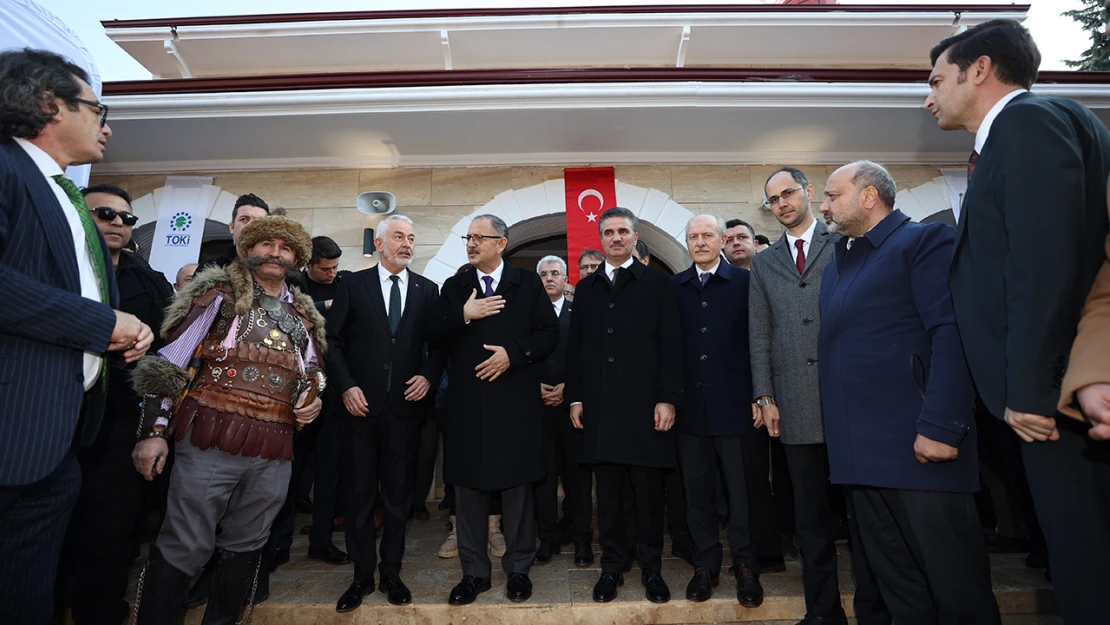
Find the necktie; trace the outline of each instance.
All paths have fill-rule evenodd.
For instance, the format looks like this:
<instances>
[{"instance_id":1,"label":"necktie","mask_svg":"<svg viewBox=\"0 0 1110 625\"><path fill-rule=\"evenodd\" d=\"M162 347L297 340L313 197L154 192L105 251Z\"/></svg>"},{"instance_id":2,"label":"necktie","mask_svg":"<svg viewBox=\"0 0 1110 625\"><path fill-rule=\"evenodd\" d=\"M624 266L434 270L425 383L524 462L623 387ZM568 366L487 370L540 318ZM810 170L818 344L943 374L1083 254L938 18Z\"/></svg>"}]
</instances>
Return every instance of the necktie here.
<instances>
[{"instance_id":1,"label":"necktie","mask_svg":"<svg viewBox=\"0 0 1110 625\"><path fill-rule=\"evenodd\" d=\"M396 332L398 326L400 322L402 312L401 309L401 295L399 285L399 276L392 275L389 277L392 283L390 294L388 313L391 333Z\"/></svg>"},{"instance_id":2,"label":"necktie","mask_svg":"<svg viewBox=\"0 0 1110 625\"><path fill-rule=\"evenodd\" d=\"M973 151L970 156L968 161L967 170L968 182L972 177L973 173L979 159L979 154L977 151Z\"/></svg>"},{"instance_id":3,"label":"necktie","mask_svg":"<svg viewBox=\"0 0 1110 625\"><path fill-rule=\"evenodd\" d=\"M707 283L711 275L708 271L703 273L701 273L699 277L703 288Z\"/></svg>"},{"instance_id":4,"label":"necktie","mask_svg":"<svg viewBox=\"0 0 1110 625\"><path fill-rule=\"evenodd\" d=\"M795 242L795 246L797 250L796 263L797 268L800 274L804 273L806 262L804 247L805 241L801 239L797 239Z\"/></svg>"},{"instance_id":5,"label":"necktie","mask_svg":"<svg viewBox=\"0 0 1110 625\"><path fill-rule=\"evenodd\" d=\"M56 175L52 177L65 192L73 207L78 213L85 235L86 243L97 279L102 303L109 303L107 273L102 246L95 226L82 194L74 183L63 175Z\"/></svg>"},{"instance_id":6,"label":"necktie","mask_svg":"<svg viewBox=\"0 0 1110 625\"><path fill-rule=\"evenodd\" d=\"M483 276L482 279L485 283L484 297L490 297L494 295L494 290L492 285L493 281L493 276Z\"/></svg>"},{"instance_id":7,"label":"necktie","mask_svg":"<svg viewBox=\"0 0 1110 625\"><path fill-rule=\"evenodd\" d=\"M611 283L615 286L615 285L620 267L612 268L612 271L610 275L610 279Z\"/></svg>"}]
</instances>

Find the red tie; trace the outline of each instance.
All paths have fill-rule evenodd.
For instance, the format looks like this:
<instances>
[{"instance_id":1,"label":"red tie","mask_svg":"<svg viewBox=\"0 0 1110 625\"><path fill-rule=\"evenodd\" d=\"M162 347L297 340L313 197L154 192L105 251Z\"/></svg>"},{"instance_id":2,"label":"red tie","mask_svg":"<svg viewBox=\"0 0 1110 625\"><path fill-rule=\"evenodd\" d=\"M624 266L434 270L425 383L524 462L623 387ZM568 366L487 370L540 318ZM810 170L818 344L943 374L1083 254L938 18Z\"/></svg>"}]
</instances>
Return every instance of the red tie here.
<instances>
[{"instance_id":1,"label":"red tie","mask_svg":"<svg viewBox=\"0 0 1110 625\"><path fill-rule=\"evenodd\" d=\"M805 241L801 239L797 239L795 242L795 247L797 248L796 265L800 275L804 273L806 262L804 247Z\"/></svg>"},{"instance_id":2,"label":"red tie","mask_svg":"<svg viewBox=\"0 0 1110 625\"><path fill-rule=\"evenodd\" d=\"M968 161L967 170L968 179L969 183L975 168L979 159L979 154L977 151L973 151L970 156Z\"/></svg>"}]
</instances>

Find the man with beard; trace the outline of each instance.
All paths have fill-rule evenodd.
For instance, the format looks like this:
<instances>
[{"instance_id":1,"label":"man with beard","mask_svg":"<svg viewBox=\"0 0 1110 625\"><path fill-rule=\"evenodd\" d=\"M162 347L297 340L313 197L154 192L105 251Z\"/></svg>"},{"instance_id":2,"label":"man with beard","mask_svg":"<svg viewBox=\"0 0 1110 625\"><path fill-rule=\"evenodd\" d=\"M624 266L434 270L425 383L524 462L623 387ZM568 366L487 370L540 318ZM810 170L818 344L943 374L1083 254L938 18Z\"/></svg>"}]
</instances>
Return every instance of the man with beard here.
<instances>
[{"instance_id":1,"label":"man with beard","mask_svg":"<svg viewBox=\"0 0 1110 625\"><path fill-rule=\"evenodd\" d=\"M254 219L239 233L239 256L226 267L202 270L166 311L163 335L168 344L156 354L140 360L133 377L134 390L143 396L143 414L133 458L136 469L149 481L164 470L169 436L177 441L166 516L141 578L137 622L144 625L181 622L187 584L218 548L219 558L203 623L236 623L252 592L272 521L285 501L291 468L294 428L314 421L322 406L318 393L325 385L320 365L325 347L324 322L309 298L285 283L310 259L311 242L302 225L280 216Z\"/></svg>"},{"instance_id":2,"label":"man with beard","mask_svg":"<svg viewBox=\"0 0 1110 625\"><path fill-rule=\"evenodd\" d=\"M344 614L362 605L363 597L374 591L375 568L381 573L378 587L393 605L409 605L413 598L400 576L405 543L405 526L413 507L416 460L423 418L431 408L431 385L438 382L445 361L440 350L431 350L425 361L427 316L439 293L435 283L408 269L414 255L416 240L412 220L402 215L391 215L379 223L374 244L381 258L377 267L356 272L341 282L329 315L330 370L343 402L342 429L346 546L355 565L354 580L337 601L336 611ZM379 486L384 510L379 563L376 548L374 507Z\"/></svg>"},{"instance_id":3,"label":"man with beard","mask_svg":"<svg viewBox=\"0 0 1110 625\"><path fill-rule=\"evenodd\" d=\"M741 219L733 219L726 222L726 228L724 244L724 255L731 266L750 270L752 260L756 254L755 232L751 225Z\"/></svg>"},{"instance_id":4,"label":"man with beard","mask_svg":"<svg viewBox=\"0 0 1110 625\"><path fill-rule=\"evenodd\" d=\"M825 267L820 296L821 325L819 342L821 394L831 482L845 486L852 504L853 559L868 562L893 619L900 624L938 624L1001 625L999 609L992 590L990 565L974 499L979 483L973 389L958 332L947 277L955 232L945 224L918 224L894 207L896 183L884 167L869 161L858 161L837 169L828 179L822 211L832 220L831 230L842 236L834 245L834 259Z\"/></svg>"},{"instance_id":5,"label":"man with beard","mask_svg":"<svg viewBox=\"0 0 1110 625\"><path fill-rule=\"evenodd\" d=\"M238 197L234 205L229 230L233 241L220 256L200 264L197 272L210 267L227 267L238 255L238 242L242 229L254 219L270 215L271 211L267 203L254 194L245 194Z\"/></svg>"},{"instance_id":6,"label":"man with beard","mask_svg":"<svg viewBox=\"0 0 1110 625\"><path fill-rule=\"evenodd\" d=\"M133 367L120 361L111 363L104 420L94 444L77 452L82 474L81 492L70 524L64 564L70 574L72 619L77 623L120 623L130 612L125 597L132 551L137 547L136 534L146 488L132 466L131 453L135 443L135 426L140 414L140 399L131 388L130 374ZM137 218L132 214L130 194L115 185L104 183L85 188L82 193L111 256L120 295L120 307L154 328L161 327L164 310L173 297L173 291L163 275L151 268L137 255L125 250ZM161 340L155 340L153 348L161 347Z\"/></svg>"},{"instance_id":7,"label":"man with beard","mask_svg":"<svg viewBox=\"0 0 1110 625\"><path fill-rule=\"evenodd\" d=\"M449 414L444 432L444 481L455 485L458 544L464 579L452 589L449 599L451 606L474 603L479 593L490 589L491 564L487 552L490 493L501 492L506 550L500 563L507 576L506 597L515 602L525 601L533 595L529 572L535 557L536 522L532 484L544 478L543 433L543 404L539 392L543 367L541 363L559 346L558 320L538 275L505 262L502 256L508 244L508 228L502 219L491 214L474 217L464 238L471 268L448 279L429 319L429 334L434 343L449 349Z\"/></svg>"},{"instance_id":8,"label":"man with beard","mask_svg":"<svg viewBox=\"0 0 1110 625\"><path fill-rule=\"evenodd\" d=\"M607 602L615 598L630 556L622 503L622 489L627 475L635 495L637 552L646 599L660 604L670 600L670 592L661 574L664 527L664 472L677 466L674 432L675 407L682 399L682 353L678 305L667 276L647 268L632 256L638 237L638 220L630 210L618 207L606 210L599 218L599 233L607 256L603 269L579 282L568 347L566 397L571 402L570 418L575 427L584 430L582 463L593 465L597 486L599 535L602 548L601 575L593 590L594 601Z\"/></svg>"},{"instance_id":9,"label":"man with beard","mask_svg":"<svg viewBox=\"0 0 1110 625\"><path fill-rule=\"evenodd\" d=\"M567 278L565 261L556 256L546 256L539 261L537 269L548 297L558 317L560 337L559 346L548 360L540 387L540 393L545 406L544 417L545 437L544 452L547 477L535 487L536 506L539 528L540 546L536 553L536 562L540 564L551 562L553 555L561 552L560 545L563 529L558 522L558 484L561 477L565 494L564 520L575 546L574 564L580 567L593 564L592 537L592 474L580 464L582 433L571 426L564 396L566 369L566 351L572 308L564 293Z\"/></svg>"}]
</instances>

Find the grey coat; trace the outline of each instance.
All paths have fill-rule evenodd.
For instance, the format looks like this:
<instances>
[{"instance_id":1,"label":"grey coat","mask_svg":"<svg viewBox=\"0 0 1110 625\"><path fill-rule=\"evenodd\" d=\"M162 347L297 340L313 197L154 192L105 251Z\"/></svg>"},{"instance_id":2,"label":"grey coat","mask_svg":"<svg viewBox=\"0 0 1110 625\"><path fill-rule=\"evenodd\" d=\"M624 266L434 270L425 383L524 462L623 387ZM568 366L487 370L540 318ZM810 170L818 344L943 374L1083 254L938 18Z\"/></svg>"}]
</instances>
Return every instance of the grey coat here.
<instances>
[{"instance_id":1,"label":"grey coat","mask_svg":"<svg viewBox=\"0 0 1110 625\"><path fill-rule=\"evenodd\" d=\"M779 408L781 440L784 444L816 444L824 442L820 387L817 360L820 322L819 295L821 280L825 267L832 259L838 235L830 234L822 220L818 217L804 272L799 276L785 233L765 251L756 255L751 264L749 303L750 346L754 397L773 396Z\"/></svg>"}]
</instances>

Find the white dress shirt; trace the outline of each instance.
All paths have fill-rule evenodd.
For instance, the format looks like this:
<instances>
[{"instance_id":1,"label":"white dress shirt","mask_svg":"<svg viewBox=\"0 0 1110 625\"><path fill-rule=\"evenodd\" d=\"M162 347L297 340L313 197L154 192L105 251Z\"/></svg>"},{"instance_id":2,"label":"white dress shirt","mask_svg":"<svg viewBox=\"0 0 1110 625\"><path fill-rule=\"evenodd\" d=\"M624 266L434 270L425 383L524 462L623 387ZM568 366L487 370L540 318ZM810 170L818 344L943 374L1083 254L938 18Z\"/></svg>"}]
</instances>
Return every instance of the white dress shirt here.
<instances>
[{"instance_id":1,"label":"white dress shirt","mask_svg":"<svg viewBox=\"0 0 1110 625\"><path fill-rule=\"evenodd\" d=\"M605 271L607 276L611 282L613 282L614 272L618 267L613 266L606 262L604 266ZM631 255L624 263L619 266L619 268L624 268L626 269L631 266L635 259Z\"/></svg>"},{"instance_id":2,"label":"white dress shirt","mask_svg":"<svg viewBox=\"0 0 1110 625\"><path fill-rule=\"evenodd\" d=\"M388 319L392 286L391 273L379 264L378 269L379 276L386 314ZM406 305L409 275L409 271L405 267L397 276L399 277L398 286L400 293L401 306L400 311L403 316Z\"/></svg>"},{"instance_id":3,"label":"white dress shirt","mask_svg":"<svg viewBox=\"0 0 1110 625\"><path fill-rule=\"evenodd\" d=\"M561 311L565 301L565 297L561 297L553 303L553 305L555 312L557 318L561 315Z\"/></svg>"},{"instance_id":4,"label":"white dress shirt","mask_svg":"<svg viewBox=\"0 0 1110 625\"><path fill-rule=\"evenodd\" d=\"M58 201L67 222L73 241L82 296L101 303L100 291L91 256L85 237L85 231L80 218L62 187L52 177L65 174L57 162L42 149L23 138L14 139L31 158L43 175ZM99 376L103 358L98 354L85 352L83 362L84 389L88 390L94 385ZM110 264L106 269L113 270Z\"/></svg>"},{"instance_id":5,"label":"white dress shirt","mask_svg":"<svg viewBox=\"0 0 1110 625\"><path fill-rule=\"evenodd\" d=\"M808 262L809 256L810 245L813 238L816 226L816 218L814 218L806 231L799 237L794 237L787 232L788 246L793 260L797 263L798 251L795 242L800 239L805 243L802 246Z\"/></svg>"},{"instance_id":6,"label":"white dress shirt","mask_svg":"<svg viewBox=\"0 0 1110 625\"><path fill-rule=\"evenodd\" d=\"M716 274L722 260L718 256L717 262L710 270L704 271L699 268L695 265L697 276L700 282L702 274Z\"/></svg>"},{"instance_id":7,"label":"white dress shirt","mask_svg":"<svg viewBox=\"0 0 1110 625\"><path fill-rule=\"evenodd\" d=\"M981 154L989 135L990 129L995 119L1005 106L1017 96L1027 92L1025 88L1018 88L1001 98L990 110L984 118L976 133L975 142L975 152Z\"/></svg>"}]
</instances>

